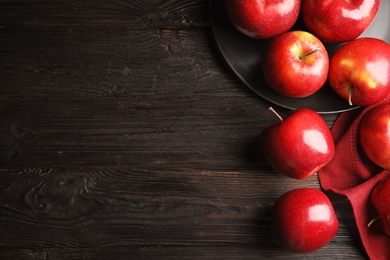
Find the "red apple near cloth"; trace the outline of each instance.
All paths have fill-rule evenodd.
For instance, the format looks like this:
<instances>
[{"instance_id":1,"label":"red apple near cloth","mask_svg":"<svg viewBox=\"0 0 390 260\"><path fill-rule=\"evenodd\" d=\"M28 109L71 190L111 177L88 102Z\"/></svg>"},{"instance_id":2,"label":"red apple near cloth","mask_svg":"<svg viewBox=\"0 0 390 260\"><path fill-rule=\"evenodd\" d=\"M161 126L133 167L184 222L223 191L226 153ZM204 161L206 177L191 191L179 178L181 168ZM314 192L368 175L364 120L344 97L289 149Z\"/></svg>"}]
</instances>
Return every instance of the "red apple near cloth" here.
<instances>
[{"instance_id":1,"label":"red apple near cloth","mask_svg":"<svg viewBox=\"0 0 390 260\"><path fill-rule=\"evenodd\" d=\"M367 113L362 120L360 125L359 134L360 142L362 149L372 162L381 167L386 169L390 169L390 103L385 103L380 105L379 105ZM389 197L390 199L390 192Z\"/></svg>"},{"instance_id":2,"label":"red apple near cloth","mask_svg":"<svg viewBox=\"0 0 390 260\"><path fill-rule=\"evenodd\" d=\"M382 40L374 38L358 38L344 45L336 51L330 61L328 80L330 85L336 93L346 100L352 105L367 106L374 104L386 98L390 93L390 45Z\"/></svg>"},{"instance_id":3,"label":"red apple near cloth","mask_svg":"<svg viewBox=\"0 0 390 260\"><path fill-rule=\"evenodd\" d=\"M302 0L302 17L309 31L325 42L334 43L338 43L350 41L357 38L359 36L367 29L374 19L378 11L380 0Z\"/></svg>"},{"instance_id":4,"label":"red apple near cloth","mask_svg":"<svg viewBox=\"0 0 390 260\"><path fill-rule=\"evenodd\" d=\"M277 92L286 96L299 98L306 97L315 93L323 86L327 79L329 66L329 59L327 51L321 41L313 35L304 31L290 31L281 35L272 41L266 51L262 60L262 68L265 80L269 86Z\"/></svg>"},{"instance_id":5,"label":"red apple near cloth","mask_svg":"<svg viewBox=\"0 0 390 260\"><path fill-rule=\"evenodd\" d=\"M325 194L319 190L312 188L296 188L285 193L277 200L274 206L274 220L277 232L284 246L292 251L301 252L308 252L316 250L324 246L334 237L338 230L339 223L331 202Z\"/></svg>"},{"instance_id":6,"label":"red apple near cloth","mask_svg":"<svg viewBox=\"0 0 390 260\"><path fill-rule=\"evenodd\" d=\"M264 39L273 37L281 34L289 30L295 23L300 12L301 0L277 0L269 1L247 0L226 0L225 4L227 15L230 20L235 27L244 34L253 38Z\"/></svg>"},{"instance_id":7,"label":"red apple near cloth","mask_svg":"<svg viewBox=\"0 0 390 260\"><path fill-rule=\"evenodd\" d=\"M378 183L375 187L371 195L371 201L374 207L378 214L378 218L377 218L381 223L382 228L385 233L389 236L390 236L390 178L387 178Z\"/></svg>"},{"instance_id":8,"label":"red apple near cloth","mask_svg":"<svg viewBox=\"0 0 390 260\"><path fill-rule=\"evenodd\" d=\"M278 171L292 178L299 179L304 179L310 177L329 162L333 157L335 151L334 142L331 135L330 130L323 118L313 110L305 108L300 108L292 112L283 119L279 116L280 121L265 128L261 135L261 146L265 157L272 167Z\"/></svg>"}]
</instances>

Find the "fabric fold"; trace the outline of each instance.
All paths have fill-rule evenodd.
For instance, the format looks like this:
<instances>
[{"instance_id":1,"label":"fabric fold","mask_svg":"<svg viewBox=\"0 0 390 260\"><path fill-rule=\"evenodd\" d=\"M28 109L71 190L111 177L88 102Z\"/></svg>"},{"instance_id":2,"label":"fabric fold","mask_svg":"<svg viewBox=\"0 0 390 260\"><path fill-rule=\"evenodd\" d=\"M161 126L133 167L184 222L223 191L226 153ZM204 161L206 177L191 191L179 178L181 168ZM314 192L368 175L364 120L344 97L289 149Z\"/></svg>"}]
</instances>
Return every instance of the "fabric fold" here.
<instances>
[{"instance_id":1,"label":"fabric fold","mask_svg":"<svg viewBox=\"0 0 390 260\"><path fill-rule=\"evenodd\" d=\"M388 236L381 230L380 221L375 221L372 225L368 226L369 222L376 217L376 213L371 204L370 197L372 191L377 183L385 178L390 176L390 171L382 169L371 162L361 149L359 139L359 126L365 114L369 111L385 102L390 102L390 98L371 106L363 108L359 108L348 112L341 113L333 124L331 130L336 146L335 156L331 162L319 171L318 175L321 186L324 190L331 191L347 197L351 204L359 234L365 249L371 260L386 260L390 259L390 236Z\"/></svg>"}]
</instances>

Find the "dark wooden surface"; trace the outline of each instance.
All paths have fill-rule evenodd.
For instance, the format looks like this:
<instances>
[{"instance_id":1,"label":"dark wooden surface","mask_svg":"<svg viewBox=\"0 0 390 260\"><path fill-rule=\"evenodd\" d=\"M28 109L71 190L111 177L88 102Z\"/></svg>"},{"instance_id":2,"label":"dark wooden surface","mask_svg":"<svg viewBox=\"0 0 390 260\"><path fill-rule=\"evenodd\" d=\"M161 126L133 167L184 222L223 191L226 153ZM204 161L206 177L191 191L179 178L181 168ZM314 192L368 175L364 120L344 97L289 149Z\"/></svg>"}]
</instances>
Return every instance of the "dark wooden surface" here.
<instances>
[{"instance_id":1,"label":"dark wooden surface","mask_svg":"<svg viewBox=\"0 0 390 260\"><path fill-rule=\"evenodd\" d=\"M282 193L297 187L320 187L316 176L304 181L292 180L277 173L267 165L260 154L258 138L263 128L277 120L267 109L270 104L246 88L232 72L219 54L209 22L209 2L205 0L178 0L156 1L132 0L90 1L56 0L52 1L2 0L0 7L0 258L9 259L366 259L349 204L344 198L330 194L340 220L340 231L328 245L317 251L306 254L292 253L282 248L274 233L271 215L272 204ZM330 127L337 115L323 115ZM277 108L283 116L290 111Z\"/></svg>"}]
</instances>

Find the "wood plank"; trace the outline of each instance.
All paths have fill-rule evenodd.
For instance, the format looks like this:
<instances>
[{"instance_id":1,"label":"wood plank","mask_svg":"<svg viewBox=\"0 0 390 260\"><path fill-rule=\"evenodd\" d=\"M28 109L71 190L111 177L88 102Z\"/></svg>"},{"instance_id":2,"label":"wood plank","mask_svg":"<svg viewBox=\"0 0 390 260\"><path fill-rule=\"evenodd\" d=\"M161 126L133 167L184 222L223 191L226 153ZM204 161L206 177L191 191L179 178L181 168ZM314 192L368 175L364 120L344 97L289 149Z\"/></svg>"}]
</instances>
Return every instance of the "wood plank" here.
<instances>
[{"instance_id":1,"label":"wood plank","mask_svg":"<svg viewBox=\"0 0 390 260\"><path fill-rule=\"evenodd\" d=\"M193 87L199 88L198 93L208 91L209 82L220 81L219 89L213 91L223 90L226 82L218 67L220 60L214 59L219 53L212 38L208 17L208 1L168 1L157 4L140 1L119 2L91 1L83 4L73 3L53 2L37 5L23 1L5 4L0 11L0 34L2 38L0 45L0 51L3 55L0 70L2 81L1 96L44 96L48 95L103 96L122 96L159 94L184 91L190 81ZM154 15L163 15L156 20ZM139 17L143 12L147 17ZM200 13L202 17L194 17Z\"/></svg>"},{"instance_id":2,"label":"wood plank","mask_svg":"<svg viewBox=\"0 0 390 260\"><path fill-rule=\"evenodd\" d=\"M209 1L205 0L184 0L180 1L174 0L158 1L132 0L110 0L106 1L102 0L70 1L61 1L57 0L49 1L33 2L24 0L6 1L1 2L2 7L0 13L3 21L20 25L45 27L55 25L114 25L122 23L127 23L133 27L141 28L170 27L193 27L204 26L207 22Z\"/></svg>"},{"instance_id":3,"label":"wood plank","mask_svg":"<svg viewBox=\"0 0 390 260\"><path fill-rule=\"evenodd\" d=\"M319 187L315 177L302 181L296 181L271 174L267 179L260 172L227 172L183 170L179 171L145 170L88 169L30 169L25 171L7 170L0 171L0 190L1 194L0 211L2 221L1 230L0 244L3 249L32 248L77 248L92 247L149 245L154 246L204 246L208 244L242 246L263 246L276 253L281 246L274 234L272 223L272 204L280 194L294 187ZM350 245L356 242L356 231L351 224L350 209L346 200L340 197L331 196L339 216L341 224L338 236L332 243Z\"/></svg>"},{"instance_id":4,"label":"wood plank","mask_svg":"<svg viewBox=\"0 0 390 260\"><path fill-rule=\"evenodd\" d=\"M367 259L357 250L350 250L350 248L339 244L337 247L330 245L315 252L304 254L300 254L289 252L285 254L266 248L251 246L205 246L187 247L165 246L152 246L105 248L63 249L65 250L53 249L38 250L32 249L28 249L16 250L4 252L0 252L0 257L7 259L19 259L21 260L40 259L113 259L117 260L124 259L193 259L230 259L234 260L241 259L300 259L317 259L321 260L338 259ZM334 256L334 250L341 250L336 259Z\"/></svg>"},{"instance_id":5,"label":"wood plank","mask_svg":"<svg viewBox=\"0 0 390 260\"><path fill-rule=\"evenodd\" d=\"M247 88L235 78L227 77L223 73L230 72L224 63L225 71L221 71L220 66L223 61L215 59L219 54L210 35L203 33L201 28L187 32L168 30L138 31L131 34L130 39L123 39L129 37L120 32L116 35L112 35L112 39L106 42L100 41L98 36L94 39L82 45L73 43L78 41L76 36L67 37L62 35L56 38L50 36L50 42L38 34L27 40L23 37L23 42L28 42L28 46L20 46L13 40L7 43L0 44L0 51L8 53L3 59L0 71L3 75L2 80L1 96L10 96L14 97L23 96L54 96L58 95L73 96L116 96L123 97L132 96L155 95L186 94L189 88L197 94L226 91L227 88L236 85Z\"/></svg>"},{"instance_id":6,"label":"wood plank","mask_svg":"<svg viewBox=\"0 0 390 260\"><path fill-rule=\"evenodd\" d=\"M88 165L166 165L166 167L216 168L233 169L252 167L258 168L263 166L259 153L260 148L259 137L263 128L276 119L272 113L267 111L268 103L262 102L256 97L249 98L237 96L218 98L211 96L194 97L190 96L173 96L168 97L120 98L112 99L108 98L36 99L24 99L2 98L2 107L0 114L2 120L0 136L0 166L35 166L46 167ZM324 117L332 120L334 115ZM283 115L287 110L280 110ZM214 102L218 102L217 108Z\"/></svg>"}]
</instances>

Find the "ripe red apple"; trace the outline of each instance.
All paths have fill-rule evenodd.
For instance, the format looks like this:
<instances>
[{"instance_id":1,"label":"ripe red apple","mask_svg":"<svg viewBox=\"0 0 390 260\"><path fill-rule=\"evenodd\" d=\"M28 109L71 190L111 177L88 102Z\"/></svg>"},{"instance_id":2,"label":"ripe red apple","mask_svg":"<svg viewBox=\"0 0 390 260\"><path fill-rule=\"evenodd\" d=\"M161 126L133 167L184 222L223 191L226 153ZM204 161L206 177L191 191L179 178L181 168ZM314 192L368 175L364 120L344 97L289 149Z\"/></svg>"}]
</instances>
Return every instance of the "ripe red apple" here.
<instances>
[{"instance_id":1,"label":"ripe red apple","mask_svg":"<svg viewBox=\"0 0 390 260\"><path fill-rule=\"evenodd\" d=\"M322 191L312 188L296 188L285 193L277 200L274 206L274 220L277 232L284 246L288 249L299 252L308 252L316 250L322 247L332 240L338 230L339 221L338 220L331 202L328 198Z\"/></svg>"},{"instance_id":2,"label":"ripe red apple","mask_svg":"<svg viewBox=\"0 0 390 260\"><path fill-rule=\"evenodd\" d=\"M323 167L333 158L335 151L335 145L329 128L323 118L313 110L305 108L300 108L287 115L284 119L279 116L280 122L276 123L265 128L261 135L261 144L264 156L273 168L282 173L292 178L299 179L304 179L310 177Z\"/></svg>"},{"instance_id":3,"label":"ripe red apple","mask_svg":"<svg viewBox=\"0 0 390 260\"><path fill-rule=\"evenodd\" d=\"M359 136L360 142L362 149L369 159L376 164L381 167L386 169L390 169L390 103L383 103L369 111L364 116L361 122L359 130Z\"/></svg>"},{"instance_id":4,"label":"ripe red apple","mask_svg":"<svg viewBox=\"0 0 390 260\"><path fill-rule=\"evenodd\" d=\"M225 4L227 15L234 26L244 34L253 38L264 39L273 37L281 34L289 30L295 23L298 17L300 10L301 0L277 0L269 1L247 0L226 0Z\"/></svg>"},{"instance_id":5,"label":"ripe red apple","mask_svg":"<svg viewBox=\"0 0 390 260\"><path fill-rule=\"evenodd\" d=\"M389 197L390 191L390 178L386 178L377 184L373 190L372 194L371 195L371 201L374 207L378 214L378 219L379 221L380 219L382 228L385 233L390 236L390 195Z\"/></svg>"},{"instance_id":6,"label":"ripe red apple","mask_svg":"<svg viewBox=\"0 0 390 260\"><path fill-rule=\"evenodd\" d=\"M358 38L344 45L336 51L330 61L328 80L332 88L343 98L349 101L350 105L355 104L355 105L366 106L376 103L382 100L390 94L390 45L382 40L374 38Z\"/></svg>"},{"instance_id":7,"label":"ripe red apple","mask_svg":"<svg viewBox=\"0 0 390 260\"><path fill-rule=\"evenodd\" d=\"M321 41L313 35L304 31L290 31L281 35L271 42L262 59L262 68L265 79L268 85L277 92L283 95L291 97L306 97L318 91L325 83L328 75L329 65L329 59L327 51Z\"/></svg>"},{"instance_id":8,"label":"ripe red apple","mask_svg":"<svg viewBox=\"0 0 390 260\"><path fill-rule=\"evenodd\" d=\"M325 42L334 43L338 43L350 41L361 35L373 21L379 8L380 0L302 0L302 17L309 31Z\"/></svg>"}]
</instances>

